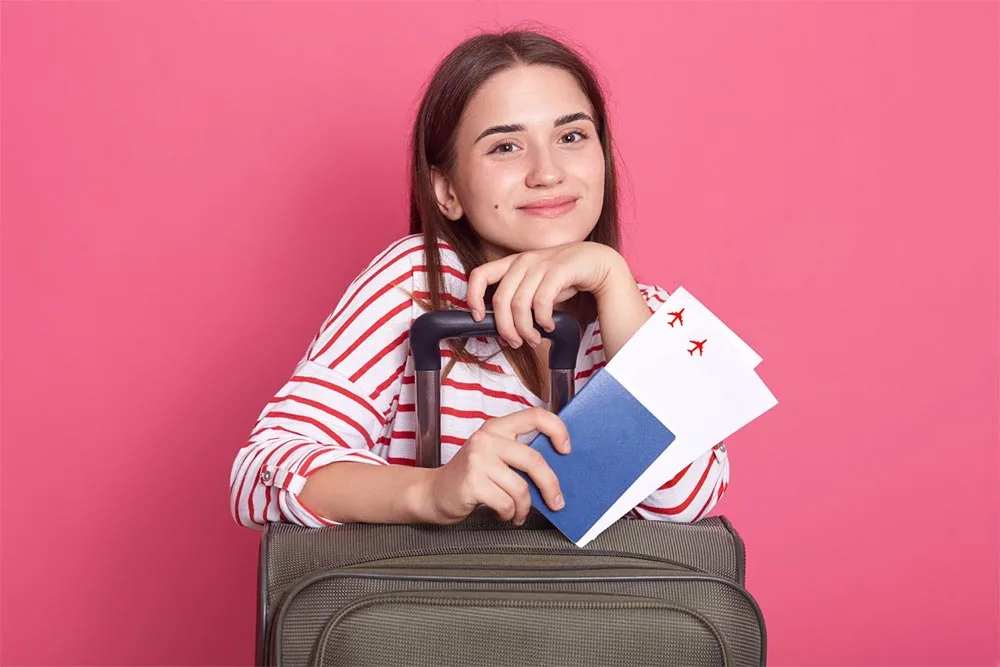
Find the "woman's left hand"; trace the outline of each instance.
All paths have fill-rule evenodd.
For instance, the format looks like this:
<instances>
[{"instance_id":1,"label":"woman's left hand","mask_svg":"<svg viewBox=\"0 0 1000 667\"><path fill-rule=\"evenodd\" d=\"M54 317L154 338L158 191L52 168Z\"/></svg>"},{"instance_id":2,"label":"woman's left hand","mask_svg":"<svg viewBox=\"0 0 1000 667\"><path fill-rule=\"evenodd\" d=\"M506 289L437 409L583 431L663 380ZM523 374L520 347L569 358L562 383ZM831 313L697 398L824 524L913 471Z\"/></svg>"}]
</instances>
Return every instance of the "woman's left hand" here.
<instances>
[{"instance_id":1,"label":"woman's left hand","mask_svg":"<svg viewBox=\"0 0 1000 667\"><path fill-rule=\"evenodd\" d=\"M516 349L525 341L534 348L541 342L541 336L535 328L536 323L550 333L554 328L553 312L556 305L571 298L580 291L592 293L600 300L617 285L635 291L636 287L624 258L611 247L591 242L578 242L545 249L522 252L477 267L469 274L467 304L477 322L485 315L485 294L488 286L499 282L492 301L498 334Z\"/></svg>"}]
</instances>

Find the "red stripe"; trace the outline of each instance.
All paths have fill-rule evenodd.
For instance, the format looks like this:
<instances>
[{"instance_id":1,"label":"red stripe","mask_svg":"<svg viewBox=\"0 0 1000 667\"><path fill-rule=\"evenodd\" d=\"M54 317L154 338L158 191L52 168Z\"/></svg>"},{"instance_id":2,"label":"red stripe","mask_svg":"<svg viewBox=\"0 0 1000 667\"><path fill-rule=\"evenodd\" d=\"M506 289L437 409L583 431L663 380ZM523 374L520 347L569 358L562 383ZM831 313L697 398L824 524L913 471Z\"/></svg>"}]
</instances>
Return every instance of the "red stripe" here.
<instances>
[{"instance_id":1,"label":"red stripe","mask_svg":"<svg viewBox=\"0 0 1000 667\"><path fill-rule=\"evenodd\" d=\"M374 303L382 298L386 294L396 288L399 284L412 276L414 272L412 268L386 284L371 296L352 313L350 317L346 320L324 345L313 357L314 360L322 356L341 336L348 327L363 313ZM370 328L361 338L366 338L371 332ZM387 319L383 318L378 321L383 324Z\"/></svg>"},{"instance_id":2,"label":"red stripe","mask_svg":"<svg viewBox=\"0 0 1000 667\"><path fill-rule=\"evenodd\" d=\"M696 515L692 521L693 522L698 521L703 515L709 507L713 500L715 493L710 493L706 501L701 509Z\"/></svg>"},{"instance_id":3,"label":"red stripe","mask_svg":"<svg viewBox=\"0 0 1000 667\"><path fill-rule=\"evenodd\" d=\"M406 366L406 361L384 382L377 387L375 389L370 395L371 400L375 400L390 386L395 382L404 371ZM380 417L381 423L385 425L385 420Z\"/></svg>"},{"instance_id":4,"label":"red stripe","mask_svg":"<svg viewBox=\"0 0 1000 667\"><path fill-rule=\"evenodd\" d=\"M382 465L386 464L382 460L374 459L361 453L363 450L357 450L347 454L351 459L369 464Z\"/></svg>"},{"instance_id":5,"label":"red stripe","mask_svg":"<svg viewBox=\"0 0 1000 667\"><path fill-rule=\"evenodd\" d=\"M712 460L710 460L697 484L683 503L675 507L666 508L654 507L642 504L638 505L642 508L658 514L671 515L679 514L686 510L699 492L712 468Z\"/></svg>"},{"instance_id":6,"label":"red stripe","mask_svg":"<svg viewBox=\"0 0 1000 667\"><path fill-rule=\"evenodd\" d=\"M509 400L531 407L532 403L522 396L487 388L475 383L467 383L456 381L450 378L447 378L442 381L442 386L449 386L458 390L478 392L490 397ZM403 384L414 384L414 375L404 377Z\"/></svg>"},{"instance_id":7,"label":"red stripe","mask_svg":"<svg viewBox=\"0 0 1000 667\"><path fill-rule=\"evenodd\" d=\"M305 435L291 430L282 426L267 426L259 429L250 435L251 440L260 434L269 430L276 430L285 432L304 438L308 440L312 439Z\"/></svg>"},{"instance_id":8,"label":"red stripe","mask_svg":"<svg viewBox=\"0 0 1000 667\"><path fill-rule=\"evenodd\" d=\"M336 312L329 319L327 325L322 328L321 335L348 309L353 301L379 274L395 265L401 259L411 254L422 251L424 247L422 243L404 251L376 270L359 286ZM372 262L371 266L376 265L398 247L416 236L412 235L399 240ZM443 243L438 243L438 249L451 250L450 245Z\"/></svg>"},{"instance_id":9,"label":"red stripe","mask_svg":"<svg viewBox=\"0 0 1000 667\"><path fill-rule=\"evenodd\" d=\"M244 472L240 481L239 489L234 500L234 510L239 517L239 510L240 500L243 491L246 487L246 483L251 471L255 469L259 471L276 450L271 448L263 462L259 466L255 466L256 460L269 448L261 447L246 455L252 457L248 466ZM264 524L256 520L255 515L253 498L256 487L260 482L255 472L254 480L248 494L248 515L251 522L260 525Z\"/></svg>"},{"instance_id":10,"label":"red stripe","mask_svg":"<svg viewBox=\"0 0 1000 667\"><path fill-rule=\"evenodd\" d=\"M501 366L487 362L480 362L484 368L496 373L504 373L504 369ZM454 351L449 348L446 348L441 351L441 358L453 358L455 355Z\"/></svg>"},{"instance_id":11,"label":"red stripe","mask_svg":"<svg viewBox=\"0 0 1000 667\"><path fill-rule=\"evenodd\" d=\"M378 353L350 377L352 382L356 382L369 370L389 354L405 343L409 335L409 331L404 331L398 338L391 342ZM360 338L352 347L356 347L361 342ZM352 351L348 350L344 356Z\"/></svg>"},{"instance_id":12,"label":"red stripe","mask_svg":"<svg viewBox=\"0 0 1000 667\"><path fill-rule=\"evenodd\" d=\"M679 472L671 479L658 488L658 490L665 490L674 486L680 481L690 468L692 464L689 464Z\"/></svg>"},{"instance_id":13,"label":"red stripe","mask_svg":"<svg viewBox=\"0 0 1000 667\"><path fill-rule=\"evenodd\" d=\"M423 244L419 244L403 252L376 270L362 282L344 303L329 319L327 324L321 330L320 335L322 336L335 321L348 309L355 298L378 276L383 272L394 266L401 259L410 254L423 250ZM372 267L376 264L392 250L406 242L406 238L397 243L380 257L373 262Z\"/></svg>"},{"instance_id":14,"label":"red stripe","mask_svg":"<svg viewBox=\"0 0 1000 667\"><path fill-rule=\"evenodd\" d=\"M254 462L265 450L263 447L252 453L252 456L246 470L244 472L240 481L240 485L234 501L234 511L237 517L239 516L240 499L250 472L255 469ZM248 496L249 517L251 522L260 525L253 515L253 505L252 503L253 491L257 481L256 478ZM251 456L249 452L247 456Z\"/></svg>"},{"instance_id":15,"label":"red stripe","mask_svg":"<svg viewBox=\"0 0 1000 667\"><path fill-rule=\"evenodd\" d=\"M370 266L375 266L382 262L383 259L388 256L400 246L412 240L419 240L420 244L415 249L411 249L411 253L414 250L423 248L423 238L421 234L410 234L398 240L377 256L371 261Z\"/></svg>"},{"instance_id":16,"label":"red stripe","mask_svg":"<svg viewBox=\"0 0 1000 667\"><path fill-rule=\"evenodd\" d=\"M449 265L443 264L440 267L440 272L451 275L460 279L464 282L467 282L467 275L463 272ZM414 265L413 267L416 272L427 273L429 268L425 265Z\"/></svg>"},{"instance_id":17,"label":"red stripe","mask_svg":"<svg viewBox=\"0 0 1000 667\"><path fill-rule=\"evenodd\" d=\"M603 350L603 343L599 344L591 347L585 351L584 356L591 354L591 353Z\"/></svg>"},{"instance_id":18,"label":"red stripe","mask_svg":"<svg viewBox=\"0 0 1000 667\"><path fill-rule=\"evenodd\" d=\"M586 378L590 376L596 372L601 368L606 365L607 361L603 361L596 364L591 368L580 372L575 375L577 380Z\"/></svg>"},{"instance_id":19,"label":"red stripe","mask_svg":"<svg viewBox=\"0 0 1000 667\"><path fill-rule=\"evenodd\" d=\"M464 445L466 438L456 436L442 435L439 441L444 444L454 444L460 446ZM401 439L416 440L416 435L415 431L393 431L391 435L391 439Z\"/></svg>"},{"instance_id":20,"label":"red stripe","mask_svg":"<svg viewBox=\"0 0 1000 667\"><path fill-rule=\"evenodd\" d=\"M278 401L288 400L309 406L322 411L336 418L341 420L351 426L361 434L365 441L368 448L371 449L374 445L371 435L366 431L362 425L347 415L332 408L322 403L302 397L290 395L283 397L278 397Z\"/></svg>"},{"instance_id":21,"label":"red stripe","mask_svg":"<svg viewBox=\"0 0 1000 667\"><path fill-rule=\"evenodd\" d=\"M294 451L306 446L306 443L300 443L288 449L276 463L276 467L280 468ZM263 519L266 524L269 508L272 501L272 486L266 487L266 498L263 513ZM276 447L263 463L262 468L267 465L271 455L277 451ZM284 520L284 514L279 505L279 514Z\"/></svg>"},{"instance_id":22,"label":"red stripe","mask_svg":"<svg viewBox=\"0 0 1000 667\"><path fill-rule=\"evenodd\" d=\"M415 458L411 457L388 457L388 462L393 465L406 465L415 466Z\"/></svg>"},{"instance_id":23,"label":"red stripe","mask_svg":"<svg viewBox=\"0 0 1000 667\"><path fill-rule=\"evenodd\" d=\"M354 342L335 360L329 365L330 369L336 367L363 343L367 340L381 327L395 316L410 307L410 301L404 301L386 313L363 333L357 336ZM356 378L352 377L352 380Z\"/></svg>"},{"instance_id":24,"label":"red stripe","mask_svg":"<svg viewBox=\"0 0 1000 667\"><path fill-rule=\"evenodd\" d=\"M481 411L464 410L443 406L440 410L441 415L449 415L458 418L463 418L489 420L496 417ZM398 412L415 412L415 404L400 404L398 408Z\"/></svg>"},{"instance_id":25,"label":"red stripe","mask_svg":"<svg viewBox=\"0 0 1000 667\"><path fill-rule=\"evenodd\" d=\"M306 478L310 476L320 468L313 469L312 466L315 460L321 455L330 451L330 447L323 451L318 451L308 457L308 459L300 465L300 475ZM356 460L360 459L367 463L376 463L381 464L382 462L376 459L372 459L364 454L364 450L351 449L346 455L351 459Z\"/></svg>"},{"instance_id":26,"label":"red stripe","mask_svg":"<svg viewBox=\"0 0 1000 667\"><path fill-rule=\"evenodd\" d=\"M275 418L283 418L310 424L322 431L338 444L347 449L351 448L348 443L336 433L320 422L310 417L285 412L273 411L265 415L264 419Z\"/></svg>"},{"instance_id":27,"label":"red stripe","mask_svg":"<svg viewBox=\"0 0 1000 667\"><path fill-rule=\"evenodd\" d=\"M385 420L383 416L363 398L357 395L345 388L323 380L304 376L292 376L291 381L305 382L318 385L338 393L354 401L363 407L376 417L379 421L380 425L385 425Z\"/></svg>"},{"instance_id":28,"label":"red stripe","mask_svg":"<svg viewBox=\"0 0 1000 667\"><path fill-rule=\"evenodd\" d=\"M300 500L299 502L299 506L318 522L324 525L329 526L335 525L335 523L319 515L314 512Z\"/></svg>"},{"instance_id":29,"label":"red stripe","mask_svg":"<svg viewBox=\"0 0 1000 667\"><path fill-rule=\"evenodd\" d=\"M443 293L442 296L445 300L462 309L468 309L467 302L449 293ZM416 291L412 292L414 297L420 299L430 300L430 293L425 291Z\"/></svg>"},{"instance_id":30,"label":"red stripe","mask_svg":"<svg viewBox=\"0 0 1000 667\"><path fill-rule=\"evenodd\" d=\"M336 451L335 448L328 447L323 449L315 451L307 457L305 461L301 463L299 467L300 473L303 477L309 476L313 471L310 470L311 465L318 457L331 451Z\"/></svg>"}]
</instances>

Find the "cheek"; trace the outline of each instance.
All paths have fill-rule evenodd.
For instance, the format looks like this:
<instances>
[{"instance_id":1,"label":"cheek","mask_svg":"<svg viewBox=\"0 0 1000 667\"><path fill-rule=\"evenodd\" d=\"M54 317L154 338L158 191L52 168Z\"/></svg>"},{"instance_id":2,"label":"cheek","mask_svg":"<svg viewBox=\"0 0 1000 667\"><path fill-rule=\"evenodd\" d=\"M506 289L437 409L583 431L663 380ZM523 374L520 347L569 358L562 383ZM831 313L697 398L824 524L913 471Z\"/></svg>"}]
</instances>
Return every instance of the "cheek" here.
<instances>
[{"instance_id":1,"label":"cheek","mask_svg":"<svg viewBox=\"0 0 1000 667\"><path fill-rule=\"evenodd\" d=\"M599 144L595 144L593 150L589 152L588 159L582 162L583 177L592 189L602 190L604 185L605 167L604 160L604 156Z\"/></svg>"},{"instance_id":2,"label":"cheek","mask_svg":"<svg viewBox=\"0 0 1000 667\"><path fill-rule=\"evenodd\" d=\"M507 165L494 165L489 168L485 168L479 171L470 179L466 193L469 204L468 209L484 212L494 212L500 209L511 200L511 192L516 189L517 184L522 182L523 177Z\"/></svg>"}]
</instances>

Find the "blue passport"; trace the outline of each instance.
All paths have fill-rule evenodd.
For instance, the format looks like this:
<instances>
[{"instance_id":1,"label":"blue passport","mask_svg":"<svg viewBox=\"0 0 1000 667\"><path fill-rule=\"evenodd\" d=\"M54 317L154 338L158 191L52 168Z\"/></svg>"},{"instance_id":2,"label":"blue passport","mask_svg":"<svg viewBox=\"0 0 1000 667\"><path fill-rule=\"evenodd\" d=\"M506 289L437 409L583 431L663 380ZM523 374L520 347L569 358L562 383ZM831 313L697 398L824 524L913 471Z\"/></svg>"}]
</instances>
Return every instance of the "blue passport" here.
<instances>
[{"instance_id":1,"label":"blue passport","mask_svg":"<svg viewBox=\"0 0 1000 667\"><path fill-rule=\"evenodd\" d=\"M527 473L518 471L528 482L533 506L574 543L578 543L594 525L664 451L675 440L675 435L603 367L590 379L573 399L558 413L570 433L571 453L564 455L555 450L549 438L540 433L529 445L541 453L558 478L565 501L563 509L556 511L550 509Z\"/></svg>"}]
</instances>

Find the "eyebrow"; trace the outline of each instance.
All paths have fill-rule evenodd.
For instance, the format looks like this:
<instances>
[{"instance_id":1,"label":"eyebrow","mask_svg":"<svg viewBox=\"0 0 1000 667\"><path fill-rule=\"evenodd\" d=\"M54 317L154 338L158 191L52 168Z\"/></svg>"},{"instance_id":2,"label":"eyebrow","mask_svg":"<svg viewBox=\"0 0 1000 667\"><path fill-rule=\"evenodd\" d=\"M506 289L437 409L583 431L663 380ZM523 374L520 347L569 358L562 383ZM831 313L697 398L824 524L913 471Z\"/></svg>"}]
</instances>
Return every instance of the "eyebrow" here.
<instances>
[{"instance_id":1,"label":"eyebrow","mask_svg":"<svg viewBox=\"0 0 1000 667\"><path fill-rule=\"evenodd\" d=\"M510 124L506 125L498 125L490 127L485 130L475 139L474 144L488 136L495 134L501 134L519 132L523 132L527 128L522 124ZM577 112L557 118L552 127L557 127L577 121L586 120L596 124L590 115L584 112Z\"/></svg>"}]
</instances>

